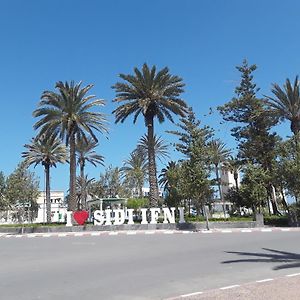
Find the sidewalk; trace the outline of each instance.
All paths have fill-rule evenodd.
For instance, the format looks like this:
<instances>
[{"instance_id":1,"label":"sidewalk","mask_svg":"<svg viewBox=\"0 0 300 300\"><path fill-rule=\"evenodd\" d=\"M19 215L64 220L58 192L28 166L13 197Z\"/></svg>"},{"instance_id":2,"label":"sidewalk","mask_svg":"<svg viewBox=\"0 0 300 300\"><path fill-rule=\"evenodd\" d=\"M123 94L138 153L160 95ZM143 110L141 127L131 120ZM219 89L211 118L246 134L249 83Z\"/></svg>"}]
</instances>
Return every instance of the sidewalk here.
<instances>
[{"instance_id":1,"label":"sidewalk","mask_svg":"<svg viewBox=\"0 0 300 300\"><path fill-rule=\"evenodd\" d=\"M230 299L247 300L300 300L300 273L291 274L291 275L274 279L267 279L251 283L240 285L236 285L213 290L194 293L183 295L169 299L167 300L177 300L181 299L194 300L228 300Z\"/></svg>"}]
</instances>

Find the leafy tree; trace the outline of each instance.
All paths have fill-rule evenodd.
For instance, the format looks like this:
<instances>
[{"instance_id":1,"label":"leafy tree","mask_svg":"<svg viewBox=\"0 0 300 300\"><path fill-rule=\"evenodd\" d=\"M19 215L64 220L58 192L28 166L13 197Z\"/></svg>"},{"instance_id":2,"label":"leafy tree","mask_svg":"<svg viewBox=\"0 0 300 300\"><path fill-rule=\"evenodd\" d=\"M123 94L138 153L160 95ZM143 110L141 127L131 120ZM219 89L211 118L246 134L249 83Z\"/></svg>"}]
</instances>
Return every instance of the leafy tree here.
<instances>
[{"instance_id":1,"label":"leafy tree","mask_svg":"<svg viewBox=\"0 0 300 300\"><path fill-rule=\"evenodd\" d=\"M127 197L131 195L131 191L128 188L122 181L122 174L120 168L116 167L114 167L110 165L105 171L105 173L101 174L100 175L99 184L102 188L103 192L103 197L109 198L122 197Z\"/></svg>"},{"instance_id":2,"label":"leafy tree","mask_svg":"<svg viewBox=\"0 0 300 300\"><path fill-rule=\"evenodd\" d=\"M154 139L154 119L157 118L160 123L164 122L166 118L173 122L172 113L180 116L184 116L186 112L186 103L179 97L183 91L184 83L180 77L171 75L167 67L157 72L155 65L150 69L147 64L144 64L141 71L137 68L134 69L134 75L128 75L122 74L118 75L125 81L116 83L113 87L117 93L114 102L122 103L118 108L113 111L116 117L116 123L120 122L124 122L129 115L133 115L133 122L135 123L139 115L143 116L147 128L148 142L149 181L150 187L149 197L151 206L156 206L159 197L156 170Z\"/></svg>"},{"instance_id":3,"label":"leafy tree","mask_svg":"<svg viewBox=\"0 0 300 300\"><path fill-rule=\"evenodd\" d=\"M6 190L6 179L4 174L1 170L0 172L0 211L2 210L6 210L9 206L9 202L7 200L5 196Z\"/></svg>"},{"instance_id":4,"label":"leafy tree","mask_svg":"<svg viewBox=\"0 0 300 300\"><path fill-rule=\"evenodd\" d=\"M39 164L43 165L45 172L46 196L46 207L47 223L51 223L51 209L50 186L50 167L56 167L56 163L65 163L67 158L67 154L66 147L62 144L60 140L53 135L49 137L44 136L37 137L32 139L30 144L25 144L24 146L27 150L22 153L22 157L26 159L24 160L27 165L32 165L33 163L35 167Z\"/></svg>"},{"instance_id":5,"label":"leafy tree","mask_svg":"<svg viewBox=\"0 0 300 300\"><path fill-rule=\"evenodd\" d=\"M180 152L185 155L185 159L182 164L183 191L186 199L190 199L196 207L198 212L205 211L203 208L205 204L211 199L212 195L211 182L209 179L210 166L209 168L209 157L208 142L212 136L212 130L208 127L199 128L200 121L196 119L195 114L190 107L186 117L180 119L180 123L178 124L179 130L175 131L168 131L169 133L174 134L179 137L179 142L175 144L176 149Z\"/></svg>"},{"instance_id":6,"label":"leafy tree","mask_svg":"<svg viewBox=\"0 0 300 300\"><path fill-rule=\"evenodd\" d=\"M138 197L143 197L143 193L142 189L146 178L147 172L147 166L145 156L142 152L137 149L130 154L129 158L124 161L123 167L119 168L125 180L130 188L135 190L138 191Z\"/></svg>"},{"instance_id":7,"label":"leafy tree","mask_svg":"<svg viewBox=\"0 0 300 300\"><path fill-rule=\"evenodd\" d=\"M260 167L249 164L244 168L244 174L241 186L239 192L243 201L242 206L251 207L254 213L258 210L260 212L265 203L268 196L268 192L266 188L266 183L268 180L268 173Z\"/></svg>"},{"instance_id":8,"label":"leafy tree","mask_svg":"<svg viewBox=\"0 0 300 300\"><path fill-rule=\"evenodd\" d=\"M38 208L36 201L39 195L39 182L34 173L29 171L25 162L21 162L17 167L12 174L8 175L5 196L11 205L18 210L19 218L22 221L24 221L25 212L26 210L28 214L27 216L29 221L32 217L33 213L36 213ZM28 216L31 211L31 217Z\"/></svg>"},{"instance_id":9,"label":"leafy tree","mask_svg":"<svg viewBox=\"0 0 300 300\"><path fill-rule=\"evenodd\" d=\"M43 92L39 106L33 113L33 117L42 117L34 124L34 129L40 129L39 136L46 134L46 136L57 134L61 139L65 139L67 145L69 145L70 171L70 184L69 188L70 194L68 205L68 209L72 211L76 210L76 153L76 137L79 139L86 139L89 135L94 141L98 141L94 131L107 132L105 124L106 120L104 114L94 110L97 108L104 105L104 100L96 99L94 95L87 95L93 86L91 84L81 88L81 81L77 84L73 81L64 83L60 81L55 86L58 92L48 91Z\"/></svg>"},{"instance_id":10,"label":"leafy tree","mask_svg":"<svg viewBox=\"0 0 300 300\"><path fill-rule=\"evenodd\" d=\"M222 203L223 210L224 216L226 219L226 214L225 207L224 198L222 190L222 184L219 172L219 170L230 154L230 150L226 148L226 146L222 141L218 139L214 139L208 143L209 149L208 148L209 153L210 161L213 165L215 170L216 178L216 182L217 182L220 199Z\"/></svg>"}]
</instances>

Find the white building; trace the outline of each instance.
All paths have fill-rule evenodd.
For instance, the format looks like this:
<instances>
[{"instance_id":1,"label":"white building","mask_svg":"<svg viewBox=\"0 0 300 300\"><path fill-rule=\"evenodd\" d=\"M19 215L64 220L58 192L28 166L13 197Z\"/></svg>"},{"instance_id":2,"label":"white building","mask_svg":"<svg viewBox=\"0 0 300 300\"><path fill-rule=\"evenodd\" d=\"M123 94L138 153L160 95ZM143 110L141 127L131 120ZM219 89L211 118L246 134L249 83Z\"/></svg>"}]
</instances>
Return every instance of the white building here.
<instances>
[{"instance_id":1,"label":"white building","mask_svg":"<svg viewBox=\"0 0 300 300\"><path fill-rule=\"evenodd\" d=\"M64 192L62 191L52 191L50 192L51 204L51 221L54 222L64 222L65 220L65 215L67 211L67 207L64 203ZM37 204L39 205L38 212L38 217L33 221L36 223L42 223L47 221L46 212L46 195L45 191L41 191L39 196L37 200Z\"/></svg>"}]
</instances>

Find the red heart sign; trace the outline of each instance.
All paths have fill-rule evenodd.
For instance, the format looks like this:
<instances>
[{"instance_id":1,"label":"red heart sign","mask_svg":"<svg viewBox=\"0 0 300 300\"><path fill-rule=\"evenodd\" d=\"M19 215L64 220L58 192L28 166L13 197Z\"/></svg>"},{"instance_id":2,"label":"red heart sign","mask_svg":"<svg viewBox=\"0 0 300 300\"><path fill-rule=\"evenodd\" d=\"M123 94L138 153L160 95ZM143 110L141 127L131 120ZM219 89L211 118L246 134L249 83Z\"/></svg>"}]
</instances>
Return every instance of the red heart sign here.
<instances>
[{"instance_id":1,"label":"red heart sign","mask_svg":"<svg viewBox=\"0 0 300 300\"><path fill-rule=\"evenodd\" d=\"M73 215L73 216L75 220L79 225L83 225L88 218L88 214L89 215L87 211L83 210L84 211L75 211Z\"/></svg>"}]
</instances>

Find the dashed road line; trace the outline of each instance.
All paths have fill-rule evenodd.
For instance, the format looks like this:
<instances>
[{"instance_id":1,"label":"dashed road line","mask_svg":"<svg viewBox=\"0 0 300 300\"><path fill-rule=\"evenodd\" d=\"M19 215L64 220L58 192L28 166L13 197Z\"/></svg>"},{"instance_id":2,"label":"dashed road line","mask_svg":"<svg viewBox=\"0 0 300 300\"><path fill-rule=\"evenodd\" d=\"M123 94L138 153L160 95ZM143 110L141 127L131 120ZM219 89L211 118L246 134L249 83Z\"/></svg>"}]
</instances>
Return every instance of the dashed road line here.
<instances>
[{"instance_id":1,"label":"dashed road line","mask_svg":"<svg viewBox=\"0 0 300 300\"><path fill-rule=\"evenodd\" d=\"M291 277L300 276L300 273L292 273L294 274L289 274L285 276L287 277Z\"/></svg>"},{"instance_id":2,"label":"dashed road line","mask_svg":"<svg viewBox=\"0 0 300 300\"><path fill-rule=\"evenodd\" d=\"M267 279L259 280L255 281L258 283L262 283L272 281L275 279L269 278Z\"/></svg>"},{"instance_id":3,"label":"dashed road line","mask_svg":"<svg viewBox=\"0 0 300 300\"><path fill-rule=\"evenodd\" d=\"M128 235L135 235L138 233L135 231L129 231L125 233Z\"/></svg>"},{"instance_id":4,"label":"dashed road line","mask_svg":"<svg viewBox=\"0 0 300 300\"><path fill-rule=\"evenodd\" d=\"M182 298L183 298L199 295L204 293L202 292L196 292L192 293L186 294L179 296Z\"/></svg>"},{"instance_id":5,"label":"dashed road line","mask_svg":"<svg viewBox=\"0 0 300 300\"><path fill-rule=\"evenodd\" d=\"M252 231L253 230L246 229L242 229L241 232L244 233L251 233Z\"/></svg>"},{"instance_id":6,"label":"dashed road line","mask_svg":"<svg viewBox=\"0 0 300 300\"><path fill-rule=\"evenodd\" d=\"M227 286L220 288L220 290L224 290L236 288L241 286L239 285L229 285L231 286Z\"/></svg>"},{"instance_id":7,"label":"dashed road line","mask_svg":"<svg viewBox=\"0 0 300 300\"><path fill-rule=\"evenodd\" d=\"M119 234L119 232L109 232L109 235L114 235L114 236Z\"/></svg>"},{"instance_id":8,"label":"dashed road line","mask_svg":"<svg viewBox=\"0 0 300 300\"><path fill-rule=\"evenodd\" d=\"M261 229L261 232L272 232L272 229Z\"/></svg>"}]
</instances>

